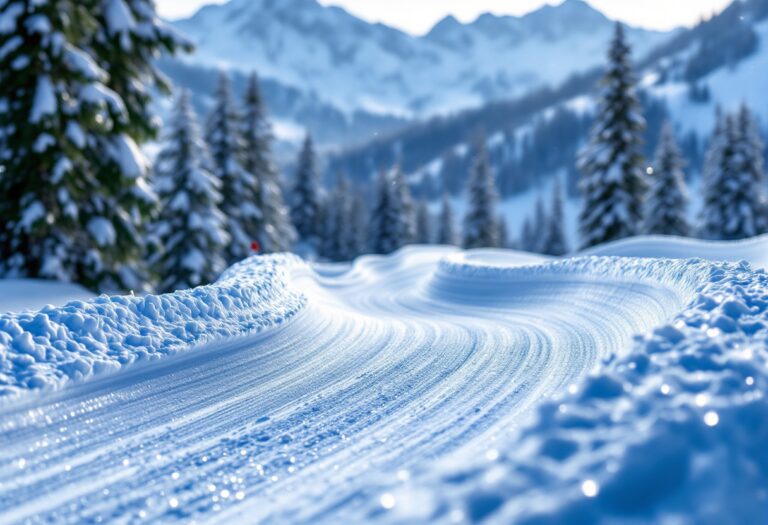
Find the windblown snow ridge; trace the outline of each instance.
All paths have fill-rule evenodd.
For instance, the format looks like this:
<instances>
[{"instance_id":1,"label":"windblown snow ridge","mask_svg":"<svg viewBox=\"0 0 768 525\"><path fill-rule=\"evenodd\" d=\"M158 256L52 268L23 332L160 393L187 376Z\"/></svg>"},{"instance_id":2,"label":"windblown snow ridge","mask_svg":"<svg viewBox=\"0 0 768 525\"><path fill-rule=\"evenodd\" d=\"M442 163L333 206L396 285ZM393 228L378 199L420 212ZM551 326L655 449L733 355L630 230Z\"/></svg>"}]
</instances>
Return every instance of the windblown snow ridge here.
<instances>
[{"instance_id":1,"label":"windblown snow ridge","mask_svg":"<svg viewBox=\"0 0 768 525\"><path fill-rule=\"evenodd\" d=\"M746 263L710 263L696 260L684 261L589 258L528 269L506 269L460 261L446 262L444 270L455 275L470 273L485 275L512 275L519 272L570 272L598 267L607 275L660 278L695 290L689 305L670 323L638 338L630 354L608 360L600 370L556 400L541 405L536 420L516 438L501 445L482 462L456 469L455 464L391 491L393 502L413 491L430 494L431 509L420 508L418 517L397 506L383 516L378 508L370 511L390 522L481 522L535 525L590 523L756 523L768 513L768 401L764 394L768 385L768 276L763 269L755 270Z\"/></svg>"},{"instance_id":2,"label":"windblown snow ridge","mask_svg":"<svg viewBox=\"0 0 768 525\"><path fill-rule=\"evenodd\" d=\"M132 363L155 359L176 353L194 345L257 332L282 324L302 309L307 299L290 286L290 272L307 268L296 256L281 255L277 256L252 258L231 268L213 285L166 295L141 297L127 296L110 297L104 296L86 302L74 301L62 307L47 307L37 312L0 315L0 397L18 395L24 391L59 386L67 382L115 370Z\"/></svg>"}]
</instances>

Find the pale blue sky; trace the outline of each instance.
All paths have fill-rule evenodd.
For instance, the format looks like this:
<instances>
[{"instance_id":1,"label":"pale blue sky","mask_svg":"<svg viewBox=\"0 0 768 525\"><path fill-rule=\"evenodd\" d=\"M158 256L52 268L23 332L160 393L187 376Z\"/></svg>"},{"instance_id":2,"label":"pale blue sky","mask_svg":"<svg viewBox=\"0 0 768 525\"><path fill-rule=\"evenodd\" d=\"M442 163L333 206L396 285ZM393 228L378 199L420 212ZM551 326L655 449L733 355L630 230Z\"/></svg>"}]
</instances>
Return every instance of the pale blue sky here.
<instances>
[{"instance_id":1,"label":"pale blue sky","mask_svg":"<svg viewBox=\"0 0 768 525\"><path fill-rule=\"evenodd\" d=\"M524 14L546 3L557 4L563 0L320 0L322 4L343 6L349 11L364 19L383 22L415 34L425 33L440 19L449 13L461 20L467 22L488 11L498 14ZM732 0L589 0L590 4L612 17L632 24L655 29L666 29L681 25L693 25L702 17L707 17L725 7ZM156 0L162 15L171 18L187 16L203 5L209 3L224 3L224 0Z\"/></svg>"}]
</instances>

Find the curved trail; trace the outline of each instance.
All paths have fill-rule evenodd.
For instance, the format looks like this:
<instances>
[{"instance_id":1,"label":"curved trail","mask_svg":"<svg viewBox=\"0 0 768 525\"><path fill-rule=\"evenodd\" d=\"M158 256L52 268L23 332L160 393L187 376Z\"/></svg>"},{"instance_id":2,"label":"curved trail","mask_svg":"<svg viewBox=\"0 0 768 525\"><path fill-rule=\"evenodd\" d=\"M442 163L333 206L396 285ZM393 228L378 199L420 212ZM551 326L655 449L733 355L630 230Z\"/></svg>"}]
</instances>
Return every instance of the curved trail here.
<instances>
[{"instance_id":1,"label":"curved trail","mask_svg":"<svg viewBox=\"0 0 768 525\"><path fill-rule=\"evenodd\" d=\"M411 249L387 259L365 258L346 274L329 268L314 276L301 271L293 284L308 296L307 307L292 320L263 334L212 344L186 354L72 386L57 393L35 394L0 408L0 522L88 522L133 523L150 519L166 521L276 522L363 521L378 482L411 476L455 454L481 455L493 452L495 442L520 425L539 402L567 389L604 359L627 350L633 335L647 332L679 311L690 298L678 290L638 280L624 282L585 274L506 277L503 282L446 273L439 262L452 251Z\"/></svg>"}]
</instances>

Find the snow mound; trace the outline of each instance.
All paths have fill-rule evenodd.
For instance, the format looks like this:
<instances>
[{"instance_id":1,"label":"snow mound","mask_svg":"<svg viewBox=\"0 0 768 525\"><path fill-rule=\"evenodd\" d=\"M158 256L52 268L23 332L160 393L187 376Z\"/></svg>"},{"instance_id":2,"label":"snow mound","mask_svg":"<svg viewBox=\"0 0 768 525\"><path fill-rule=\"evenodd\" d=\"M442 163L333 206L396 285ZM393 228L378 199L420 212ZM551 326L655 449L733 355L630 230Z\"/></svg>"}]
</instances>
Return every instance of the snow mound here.
<instances>
[{"instance_id":1,"label":"snow mound","mask_svg":"<svg viewBox=\"0 0 768 525\"><path fill-rule=\"evenodd\" d=\"M628 259L591 257L526 268L503 268L496 259L491 266L457 257L443 263L442 272L455 278L472 275L503 282L521 274L543 279L585 270L597 278L656 281L688 295L689 303L672 321L637 339L630 354L610 356L597 371L562 395L539 406L537 419L509 441L497 444L481 461L475 460L459 469L449 462L415 482L384 488L394 501L409 501L409 494L420 493L430 505L425 520L425 509L406 505L383 515L378 505L369 511L387 522L482 522L528 524L621 523L755 523L756 516L768 516L768 400L764 397L768 380L768 275L763 269L755 270L747 263L715 263L699 260Z\"/></svg>"},{"instance_id":2,"label":"snow mound","mask_svg":"<svg viewBox=\"0 0 768 525\"><path fill-rule=\"evenodd\" d=\"M36 312L0 314L0 397L17 395L28 390L59 386L67 382L117 370L126 365L174 354L192 346L215 340L255 333L281 324L295 315L304 305L306 298L288 285L290 271L300 271L305 266L298 258L286 255L264 258L252 258L231 268L215 284L166 295L141 297L127 296L110 297L103 296L87 301L74 301L60 307L47 306Z\"/></svg>"}]
</instances>

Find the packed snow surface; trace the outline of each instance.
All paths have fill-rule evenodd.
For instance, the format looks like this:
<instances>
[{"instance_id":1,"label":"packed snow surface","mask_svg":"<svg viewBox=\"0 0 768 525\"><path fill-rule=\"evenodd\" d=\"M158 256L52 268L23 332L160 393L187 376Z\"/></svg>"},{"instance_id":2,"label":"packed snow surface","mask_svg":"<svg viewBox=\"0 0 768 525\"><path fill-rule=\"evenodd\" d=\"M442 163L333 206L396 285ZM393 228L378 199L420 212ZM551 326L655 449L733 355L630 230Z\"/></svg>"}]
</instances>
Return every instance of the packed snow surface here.
<instances>
[{"instance_id":1,"label":"packed snow surface","mask_svg":"<svg viewBox=\"0 0 768 525\"><path fill-rule=\"evenodd\" d=\"M387 258L365 257L350 267L309 265L292 256L254 258L234 268L212 286L160 297L100 298L27 314L0 316L0 356L8 394L0 406L0 522L60 523L77 522L364 523L751 523L768 513L768 407L764 395L768 381L768 274L745 263L682 258L585 257L556 261L505 251L462 252L435 247L407 249ZM77 374L67 373L74 358L91 365ZM650 253L675 241L648 240ZM749 251L746 243L722 251Z\"/></svg>"}]
</instances>

